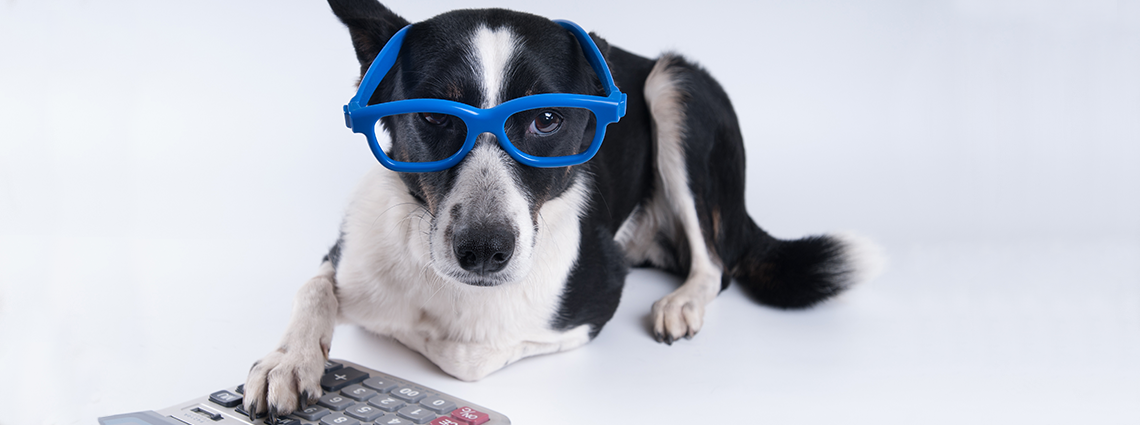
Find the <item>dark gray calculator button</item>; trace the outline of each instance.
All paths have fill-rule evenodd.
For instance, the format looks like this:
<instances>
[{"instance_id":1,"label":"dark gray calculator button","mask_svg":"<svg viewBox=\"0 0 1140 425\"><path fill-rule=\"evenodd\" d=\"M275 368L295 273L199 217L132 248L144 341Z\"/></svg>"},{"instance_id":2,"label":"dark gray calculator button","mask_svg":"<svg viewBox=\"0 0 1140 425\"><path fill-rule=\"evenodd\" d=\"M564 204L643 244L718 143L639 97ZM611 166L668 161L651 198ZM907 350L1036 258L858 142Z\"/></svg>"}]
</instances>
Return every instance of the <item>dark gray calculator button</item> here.
<instances>
[{"instance_id":1,"label":"dark gray calculator button","mask_svg":"<svg viewBox=\"0 0 1140 425\"><path fill-rule=\"evenodd\" d=\"M327 415L320 419L320 424L325 425L358 425L361 423L357 420L349 417L338 413Z\"/></svg>"},{"instance_id":2,"label":"dark gray calculator button","mask_svg":"<svg viewBox=\"0 0 1140 425\"><path fill-rule=\"evenodd\" d=\"M355 384L344 388L341 392L344 395L358 401L364 401L377 395L376 391L366 388L359 384Z\"/></svg>"},{"instance_id":3,"label":"dark gray calculator button","mask_svg":"<svg viewBox=\"0 0 1140 425\"><path fill-rule=\"evenodd\" d=\"M427 396L427 394L422 390L412 387L403 387L390 393L392 396L403 400L409 403L415 403Z\"/></svg>"},{"instance_id":4,"label":"dark gray calculator button","mask_svg":"<svg viewBox=\"0 0 1140 425\"><path fill-rule=\"evenodd\" d=\"M268 425L301 425L300 421L294 418L286 417L279 417L274 421L267 419L263 422Z\"/></svg>"},{"instance_id":5,"label":"dark gray calculator button","mask_svg":"<svg viewBox=\"0 0 1140 425\"><path fill-rule=\"evenodd\" d=\"M441 414L450 412L456 408L456 404L454 402L435 396L428 397L420 401L420 404L436 412Z\"/></svg>"},{"instance_id":6,"label":"dark gray calculator button","mask_svg":"<svg viewBox=\"0 0 1140 425\"><path fill-rule=\"evenodd\" d=\"M365 422L370 422L384 415L384 412L373 406L366 404L359 404L347 409L344 413L347 415Z\"/></svg>"},{"instance_id":7,"label":"dark gray calculator button","mask_svg":"<svg viewBox=\"0 0 1140 425\"><path fill-rule=\"evenodd\" d=\"M235 391L239 394L243 394L244 396L244 384L240 384L236 389Z\"/></svg>"},{"instance_id":8,"label":"dark gray calculator button","mask_svg":"<svg viewBox=\"0 0 1140 425\"><path fill-rule=\"evenodd\" d=\"M359 383L370 377L368 374L354 368L348 367L344 367L325 374L321 380L321 386L327 391L338 391L347 386Z\"/></svg>"},{"instance_id":9,"label":"dark gray calculator button","mask_svg":"<svg viewBox=\"0 0 1140 425\"><path fill-rule=\"evenodd\" d=\"M209 400L224 407L233 407L242 403L243 397L225 390L221 390L211 394Z\"/></svg>"},{"instance_id":10,"label":"dark gray calculator button","mask_svg":"<svg viewBox=\"0 0 1140 425\"><path fill-rule=\"evenodd\" d=\"M245 410L243 406L239 405L240 406L235 407L235 412L244 417L245 418L249 418L250 416L249 412ZM267 412L261 412L256 415L257 420L263 418L267 415Z\"/></svg>"},{"instance_id":11,"label":"dark gray calculator button","mask_svg":"<svg viewBox=\"0 0 1140 425\"><path fill-rule=\"evenodd\" d=\"M385 411L391 412L396 410L405 405L406 404L402 401L389 396L379 395L369 400L368 403Z\"/></svg>"},{"instance_id":12,"label":"dark gray calculator button","mask_svg":"<svg viewBox=\"0 0 1140 425\"><path fill-rule=\"evenodd\" d=\"M391 380L380 377L373 377L362 382L363 385L376 391L382 393L387 393L399 386Z\"/></svg>"},{"instance_id":13,"label":"dark gray calculator button","mask_svg":"<svg viewBox=\"0 0 1140 425\"><path fill-rule=\"evenodd\" d=\"M339 369L343 367L343 364L335 361L330 360L326 360L324 367L325 373L331 372L331 371Z\"/></svg>"},{"instance_id":14,"label":"dark gray calculator button","mask_svg":"<svg viewBox=\"0 0 1140 425\"><path fill-rule=\"evenodd\" d=\"M399 410L397 414L405 418L409 419L418 424L422 424L436 418L436 415L428 409L422 406L414 405L410 405Z\"/></svg>"},{"instance_id":15,"label":"dark gray calculator button","mask_svg":"<svg viewBox=\"0 0 1140 425\"><path fill-rule=\"evenodd\" d=\"M351 399L336 393L328 394L321 397L318 402L319 406L323 406L335 411L340 411L355 404Z\"/></svg>"},{"instance_id":16,"label":"dark gray calculator button","mask_svg":"<svg viewBox=\"0 0 1140 425\"><path fill-rule=\"evenodd\" d=\"M303 419L311 421L315 421L326 415L330 413L330 412L327 408L319 406L310 406L302 410L296 411L293 414Z\"/></svg>"}]
</instances>

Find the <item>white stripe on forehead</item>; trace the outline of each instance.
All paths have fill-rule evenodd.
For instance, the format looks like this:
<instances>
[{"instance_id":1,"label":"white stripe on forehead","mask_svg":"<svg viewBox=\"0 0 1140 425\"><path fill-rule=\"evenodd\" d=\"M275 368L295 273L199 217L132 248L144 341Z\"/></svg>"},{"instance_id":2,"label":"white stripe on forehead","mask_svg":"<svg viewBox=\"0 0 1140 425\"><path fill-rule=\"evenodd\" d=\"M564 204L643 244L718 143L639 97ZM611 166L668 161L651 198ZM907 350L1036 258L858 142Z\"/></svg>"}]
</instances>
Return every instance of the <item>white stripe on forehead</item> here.
<instances>
[{"instance_id":1,"label":"white stripe on forehead","mask_svg":"<svg viewBox=\"0 0 1140 425\"><path fill-rule=\"evenodd\" d=\"M517 40L514 34L506 27L492 30L485 26L480 26L475 32L472 45L472 67L477 73L481 72L483 86L484 102L481 108L489 108L497 105L501 102L499 98L503 91L506 78L508 64L517 47Z\"/></svg>"}]
</instances>

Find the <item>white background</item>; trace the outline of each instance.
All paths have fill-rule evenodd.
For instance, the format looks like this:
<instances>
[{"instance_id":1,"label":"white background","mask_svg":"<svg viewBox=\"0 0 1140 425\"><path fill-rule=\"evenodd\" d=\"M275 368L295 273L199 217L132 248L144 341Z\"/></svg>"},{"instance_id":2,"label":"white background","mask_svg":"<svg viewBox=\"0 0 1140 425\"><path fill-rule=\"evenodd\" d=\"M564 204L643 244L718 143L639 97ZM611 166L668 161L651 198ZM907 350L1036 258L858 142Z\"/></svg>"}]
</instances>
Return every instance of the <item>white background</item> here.
<instances>
[{"instance_id":1,"label":"white background","mask_svg":"<svg viewBox=\"0 0 1140 425\"><path fill-rule=\"evenodd\" d=\"M669 347L652 341L645 322L651 302L676 287L679 279L653 271L632 272L618 313L594 342L571 352L524 360L474 384L457 381L397 343L340 325L331 353L498 409L520 424L605 423L1051 423L1140 424L1140 1L844 1L746 2L710 1L636 3L610 1L392 2L388 5L413 22L456 7L502 6L575 21L627 50L650 56L671 48L696 59L717 77L734 101L748 146L748 207L759 224L781 238L852 229L878 240L892 260L882 277L812 311L784 312L756 305L732 287L710 306L702 334ZM274 348L287 320L292 296L336 238L340 215L357 180L375 164L362 137L344 128L340 108L351 96L358 69L347 32L322 2L236 1L54 1L0 0L0 424L92 424L97 416L161 408L241 382L251 362Z\"/></svg>"}]
</instances>

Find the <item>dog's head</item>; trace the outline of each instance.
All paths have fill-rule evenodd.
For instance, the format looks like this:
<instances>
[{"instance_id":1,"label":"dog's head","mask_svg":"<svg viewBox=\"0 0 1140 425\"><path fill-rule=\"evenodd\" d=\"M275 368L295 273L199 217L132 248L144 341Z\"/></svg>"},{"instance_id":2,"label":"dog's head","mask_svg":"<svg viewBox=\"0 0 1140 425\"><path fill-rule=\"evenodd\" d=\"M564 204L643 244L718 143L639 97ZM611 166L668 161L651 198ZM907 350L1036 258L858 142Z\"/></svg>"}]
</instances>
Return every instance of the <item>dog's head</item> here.
<instances>
[{"instance_id":1,"label":"dog's head","mask_svg":"<svg viewBox=\"0 0 1140 425\"><path fill-rule=\"evenodd\" d=\"M544 93L604 94L575 37L560 25L542 17L504 10L462 10L447 13L416 24L408 31L395 64L376 90L368 104L415 98L447 99L480 108L489 108L515 98ZM500 146L494 134L479 134L474 149L458 164L442 171L400 174L410 194L429 212L431 224L428 236L432 266L440 274L470 285L491 286L518 280L530 271L543 205L572 187L583 167L536 168L517 163ZM455 152L454 146L463 144L463 134L447 130L463 123L443 114L421 113L384 117L381 122L391 139L385 152L396 161L418 162L438 160L441 152ZM349 29L363 75L391 36L409 23L374 0L329 0L334 12ZM557 131L559 141L550 148L577 150L577 145L591 141L595 133L588 116L537 114L530 122L513 125L508 131L527 132ZM604 53L607 45L595 39Z\"/></svg>"}]
</instances>

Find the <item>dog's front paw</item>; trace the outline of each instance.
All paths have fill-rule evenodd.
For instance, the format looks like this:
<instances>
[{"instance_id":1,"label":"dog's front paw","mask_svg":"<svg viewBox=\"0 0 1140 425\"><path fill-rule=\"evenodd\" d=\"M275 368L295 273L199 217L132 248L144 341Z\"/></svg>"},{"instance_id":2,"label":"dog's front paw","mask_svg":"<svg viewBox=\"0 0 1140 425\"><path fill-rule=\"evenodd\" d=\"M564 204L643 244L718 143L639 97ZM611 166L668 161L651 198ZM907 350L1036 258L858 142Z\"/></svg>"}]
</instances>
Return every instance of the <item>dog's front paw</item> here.
<instances>
[{"instance_id":1,"label":"dog's front paw","mask_svg":"<svg viewBox=\"0 0 1140 425\"><path fill-rule=\"evenodd\" d=\"M267 413L273 418L285 415L309 405L317 402L322 393L320 381L324 371L325 354L319 349L292 349L283 347L266 356L252 366L245 385L244 407L253 420L254 414Z\"/></svg>"},{"instance_id":2,"label":"dog's front paw","mask_svg":"<svg viewBox=\"0 0 1140 425\"><path fill-rule=\"evenodd\" d=\"M652 307L653 327L654 336L656 340L670 345L676 340L683 338L692 338L701 328L703 324L704 308L706 301L697 297L691 296L684 287L655 302Z\"/></svg>"}]
</instances>

